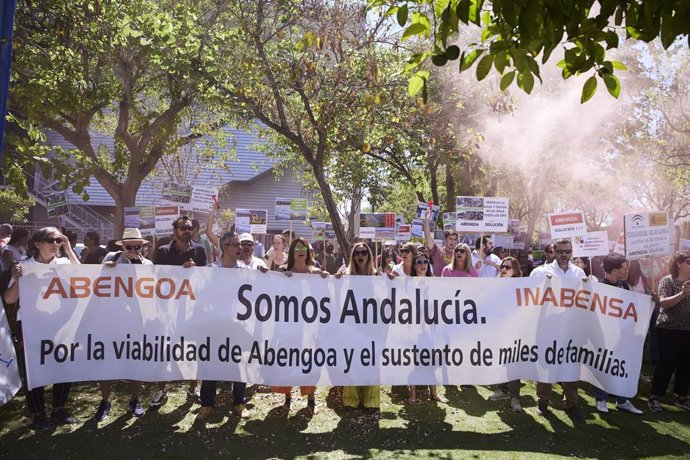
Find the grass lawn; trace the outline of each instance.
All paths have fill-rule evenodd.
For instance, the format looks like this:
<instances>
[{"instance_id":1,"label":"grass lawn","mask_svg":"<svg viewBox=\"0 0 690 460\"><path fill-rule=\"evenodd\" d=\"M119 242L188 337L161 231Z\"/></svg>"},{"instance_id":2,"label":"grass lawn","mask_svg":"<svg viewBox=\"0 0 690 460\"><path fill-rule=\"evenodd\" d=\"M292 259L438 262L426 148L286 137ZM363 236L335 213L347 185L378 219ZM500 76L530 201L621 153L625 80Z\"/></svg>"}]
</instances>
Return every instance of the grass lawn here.
<instances>
[{"instance_id":1,"label":"grass lawn","mask_svg":"<svg viewBox=\"0 0 690 460\"><path fill-rule=\"evenodd\" d=\"M169 386L170 398L158 413L148 412L139 420L126 413L128 384L121 382L114 386L111 416L100 424L91 419L101 396L95 383L81 383L73 386L70 403L79 425L52 427L49 431L35 433L27 427L31 421L26 414L24 397L17 397L0 410L0 458L79 458L108 456L114 458L214 458L357 458L366 457L389 458L548 458L569 457L600 458L690 458L690 412L665 404L663 413L655 414L646 409L646 399L634 399L635 406L646 410L643 416L617 412L610 403L610 413L602 415L594 410L591 385L582 384L580 407L587 420L583 423L573 423L563 411L559 401L555 405L552 416L545 418L536 414L535 387L530 381L522 387L523 413L512 413L508 401L493 402L485 400L491 392L490 388L445 386L438 390L449 399L448 405L429 401L427 391L418 390L419 405L406 405L407 390L402 387L382 387L380 415L366 415L361 411L348 412L342 408L340 387L319 387L317 394L319 412L311 418L306 410L306 399L293 393L292 411L288 414L281 410L282 395L258 392L256 386L248 386L250 417L243 419L230 415L232 393L221 385L214 415L203 421L195 420L199 405L186 400L186 384L179 383ZM155 388L155 384L145 385L142 402L146 409ZM554 398L560 398L560 387L556 384ZM646 395L650 388L642 386L639 394Z\"/></svg>"}]
</instances>

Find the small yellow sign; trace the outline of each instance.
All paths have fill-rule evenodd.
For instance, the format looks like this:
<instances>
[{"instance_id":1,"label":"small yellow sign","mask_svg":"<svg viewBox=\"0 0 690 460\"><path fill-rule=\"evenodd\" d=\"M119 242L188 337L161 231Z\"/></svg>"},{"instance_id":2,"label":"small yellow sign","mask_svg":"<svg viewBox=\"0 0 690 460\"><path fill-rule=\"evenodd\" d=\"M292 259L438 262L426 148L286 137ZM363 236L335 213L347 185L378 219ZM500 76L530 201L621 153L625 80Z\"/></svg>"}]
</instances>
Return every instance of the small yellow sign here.
<instances>
[{"instance_id":1,"label":"small yellow sign","mask_svg":"<svg viewBox=\"0 0 690 460\"><path fill-rule=\"evenodd\" d=\"M652 226L667 226L668 224L668 218L667 213L663 212L658 212L660 213L650 213L649 216L649 225Z\"/></svg>"}]
</instances>

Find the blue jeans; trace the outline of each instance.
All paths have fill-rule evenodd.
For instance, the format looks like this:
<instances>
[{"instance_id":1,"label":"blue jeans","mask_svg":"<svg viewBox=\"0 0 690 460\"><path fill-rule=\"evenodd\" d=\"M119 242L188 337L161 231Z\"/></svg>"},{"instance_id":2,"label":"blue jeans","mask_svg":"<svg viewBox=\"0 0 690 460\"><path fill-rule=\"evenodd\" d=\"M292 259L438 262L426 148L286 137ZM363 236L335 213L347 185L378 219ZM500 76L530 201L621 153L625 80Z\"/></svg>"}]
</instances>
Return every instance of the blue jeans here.
<instances>
[{"instance_id":1,"label":"blue jeans","mask_svg":"<svg viewBox=\"0 0 690 460\"><path fill-rule=\"evenodd\" d=\"M596 387L595 388L594 395L596 400L598 401L607 400L610 394L603 390ZM617 396L614 397L616 397L616 401L618 404L622 404L626 402L629 398Z\"/></svg>"}]
</instances>

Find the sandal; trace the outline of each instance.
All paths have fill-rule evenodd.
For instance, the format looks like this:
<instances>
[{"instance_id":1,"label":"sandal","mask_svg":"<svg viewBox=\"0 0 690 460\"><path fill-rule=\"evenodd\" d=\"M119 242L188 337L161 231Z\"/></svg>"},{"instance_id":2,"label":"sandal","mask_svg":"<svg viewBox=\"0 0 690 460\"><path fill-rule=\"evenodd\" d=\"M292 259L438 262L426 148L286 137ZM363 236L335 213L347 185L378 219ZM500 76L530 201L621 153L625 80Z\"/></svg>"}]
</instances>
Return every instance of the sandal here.
<instances>
[{"instance_id":1,"label":"sandal","mask_svg":"<svg viewBox=\"0 0 690 460\"><path fill-rule=\"evenodd\" d=\"M444 404L448 403L448 400L446 398L435 393L435 394L430 395L430 399Z\"/></svg>"},{"instance_id":2,"label":"sandal","mask_svg":"<svg viewBox=\"0 0 690 460\"><path fill-rule=\"evenodd\" d=\"M417 403L417 402L416 398L411 396L407 399L407 403L411 405L416 405Z\"/></svg>"}]
</instances>

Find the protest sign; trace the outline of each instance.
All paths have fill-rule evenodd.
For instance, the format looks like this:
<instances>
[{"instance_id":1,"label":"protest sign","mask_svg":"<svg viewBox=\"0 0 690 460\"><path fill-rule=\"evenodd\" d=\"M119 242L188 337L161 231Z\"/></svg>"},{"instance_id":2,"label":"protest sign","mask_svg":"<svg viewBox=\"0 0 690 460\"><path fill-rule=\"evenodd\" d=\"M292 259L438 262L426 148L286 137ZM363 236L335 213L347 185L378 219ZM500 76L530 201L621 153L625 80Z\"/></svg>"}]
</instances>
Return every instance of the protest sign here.
<instances>
[{"instance_id":1,"label":"protest sign","mask_svg":"<svg viewBox=\"0 0 690 460\"><path fill-rule=\"evenodd\" d=\"M424 232L424 221L421 219L413 219L411 226L411 235L412 237L423 238L425 237ZM431 230L433 233L433 227ZM431 226L431 221L430 224Z\"/></svg>"},{"instance_id":2,"label":"protest sign","mask_svg":"<svg viewBox=\"0 0 690 460\"><path fill-rule=\"evenodd\" d=\"M498 248L500 247L506 249L512 249L513 243L513 235L504 235L492 234L491 238L494 248Z\"/></svg>"},{"instance_id":3,"label":"protest sign","mask_svg":"<svg viewBox=\"0 0 690 460\"><path fill-rule=\"evenodd\" d=\"M168 182L163 184L162 193L162 199L165 204L177 204L181 209L185 209L191 200L192 191L193 187L190 185L172 182Z\"/></svg>"},{"instance_id":4,"label":"protest sign","mask_svg":"<svg viewBox=\"0 0 690 460\"><path fill-rule=\"evenodd\" d=\"M47 214L49 218L52 218L67 214L69 211L66 192L58 192L45 196Z\"/></svg>"},{"instance_id":5,"label":"protest sign","mask_svg":"<svg viewBox=\"0 0 690 460\"><path fill-rule=\"evenodd\" d=\"M189 206L183 209L194 212L208 212L211 207L215 202L214 197L218 197L219 188L210 186L194 186L191 195L191 200Z\"/></svg>"},{"instance_id":6,"label":"protest sign","mask_svg":"<svg viewBox=\"0 0 690 460\"><path fill-rule=\"evenodd\" d=\"M395 221L396 217L395 213L360 213L360 226L359 235L361 238L376 239L395 239Z\"/></svg>"},{"instance_id":7,"label":"protest sign","mask_svg":"<svg viewBox=\"0 0 690 460\"><path fill-rule=\"evenodd\" d=\"M176 219L180 217L179 207L175 204L170 206L158 206L154 207L155 231L155 237L163 237L173 235L173 224Z\"/></svg>"},{"instance_id":8,"label":"protest sign","mask_svg":"<svg viewBox=\"0 0 690 460\"><path fill-rule=\"evenodd\" d=\"M456 199L456 231L485 232L507 232L508 228L508 219L509 199L498 197L476 197L458 196Z\"/></svg>"},{"instance_id":9,"label":"protest sign","mask_svg":"<svg viewBox=\"0 0 690 460\"><path fill-rule=\"evenodd\" d=\"M276 220L303 221L307 219L307 198L289 198L277 197L275 200L275 212Z\"/></svg>"},{"instance_id":10,"label":"protest sign","mask_svg":"<svg viewBox=\"0 0 690 460\"><path fill-rule=\"evenodd\" d=\"M690 254L690 240L688 239L679 239L679 251L681 252L685 252L686 254Z\"/></svg>"},{"instance_id":11,"label":"protest sign","mask_svg":"<svg viewBox=\"0 0 690 460\"><path fill-rule=\"evenodd\" d=\"M625 257L630 260L638 259L650 256L658 256L670 254L671 237L671 231L667 212L645 212L643 213L625 214L624 219L625 247Z\"/></svg>"},{"instance_id":12,"label":"protest sign","mask_svg":"<svg viewBox=\"0 0 690 460\"><path fill-rule=\"evenodd\" d=\"M552 243L552 238L550 233L543 232L539 232L538 235L538 242L539 248L543 249L547 245Z\"/></svg>"},{"instance_id":13,"label":"protest sign","mask_svg":"<svg viewBox=\"0 0 690 460\"><path fill-rule=\"evenodd\" d=\"M155 218L154 207L124 207L124 228L137 228L140 230L142 237L151 236L155 236Z\"/></svg>"},{"instance_id":14,"label":"protest sign","mask_svg":"<svg viewBox=\"0 0 690 460\"><path fill-rule=\"evenodd\" d=\"M410 224L397 224L396 231L396 241L408 241L411 239L412 225Z\"/></svg>"},{"instance_id":15,"label":"protest sign","mask_svg":"<svg viewBox=\"0 0 690 460\"><path fill-rule=\"evenodd\" d=\"M551 238L554 240L579 236L587 233L583 211L567 211L569 212L555 213L548 214L549 224L550 224Z\"/></svg>"},{"instance_id":16,"label":"protest sign","mask_svg":"<svg viewBox=\"0 0 690 460\"><path fill-rule=\"evenodd\" d=\"M644 341L652 311L651 297L606 285L569 278L515 278L507 279L418 277L391 280L385 277L345 276L339 279L296 274L289 278L277 273L205 267L119 265L103 273L102 267L83 265L34 265L27 265L20 284L29 388L56 382L129 379L147 381L192 380L197 379L243 381L271 385L320 385L495 384L519 378L543 382L586 381L611 393L629 397L636 394Z\"/></svg>"},{"instance_id":17,"label":"protest sign","mask_svg":"<svg viewBox=\"0 0 690 460\"><path fill-rule=\"evenodd\" d=\"M332 223L328 222L318 222L315 221L311 222L312 232L312 241L320 241L331 240L335 238L335 232Z\"/></svg>"},{"instance_id":18,"label":"protest sign","mask_svg":"<svg viewBox=\"0 0 690 460\"><path fill-rule=\"evenodd\" d=\"M589 232L584 235L571 238L573 251L572 256L575 257L586 257L605 256L609 254L609 246L608 235L606 231L597 231L595 232Z\"/></svg>"},{"instance_id":19,"label":"protest sign","mask_svg":"<svg viewBox=\"0 0 690 460\"><path fill-rule=\"evenodd\" d=\"M456 212L445 212L447 213L443 213L443 230L455 230L456 228L456 223L457 219L456 216Z\"/></svg>"},{"instance_id":20,"label":"protest sign","mask_svg":"<svg viewBox=\"0 0 690 460\"><path fill-rule=\"evenodd\" d=\"M0 309L0 407L8 402L17 392L21 386L20 375L10 328L7 319L5 309Z\"/></svg>"},{"instance_id":21,"label":"protest sign","mask_svg":"<svg viewBox=\"0 0 690 460\"><path fill-rule=\"evenodd\" d=\"M625 235L623 231L622 233L620 233L618 237L614 243L612 248L612 252L617 254L624 255L625 253Z\"/></svg>"},{"instance_id":22,"label":"protest sign","mask_svg":"<svg viewBox=\"0 0 690 460\"><path fill-rule=\"evenodd\" d=\"M235 224L237 233L267 234L267 210L261 210L241 209L237 208L235 215Z\"/></svg>"},{"instance_id":23,"label":"protest sign","mask_svg":"<svg viewBox=\"0 0 690 460\"><path fill-rule=\"evenodd\" d=\"M429 210L429 206L428 203L419 202L417 206L415 214L415 218L424 220ZM430 222L436 222L438 218L439 210L439 205L431 205L431 211Z\"/></svg>"}]
</instances>

